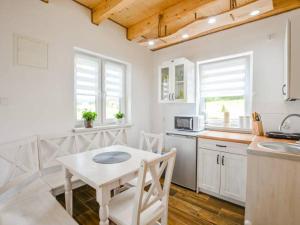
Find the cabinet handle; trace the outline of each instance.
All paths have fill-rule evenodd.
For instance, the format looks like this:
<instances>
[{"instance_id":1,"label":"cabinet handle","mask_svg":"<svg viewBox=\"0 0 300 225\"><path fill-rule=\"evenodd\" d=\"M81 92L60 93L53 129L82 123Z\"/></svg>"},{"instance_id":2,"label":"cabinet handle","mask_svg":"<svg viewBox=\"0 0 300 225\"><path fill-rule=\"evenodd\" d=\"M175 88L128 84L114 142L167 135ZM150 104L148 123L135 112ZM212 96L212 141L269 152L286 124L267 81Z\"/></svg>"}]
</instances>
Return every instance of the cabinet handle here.
<instances>
[{"instance_id":1,"label":"cabinet handle","mask_svg":"<svg viewBox=\"0 0 300 225\"><path fill-rule=\"evenodd\" d=\"M222 156L222 164L224 167L224 156Z\"/></svg>"},{"instance_id":2,"label":"cabinet handle","mask_svg":"<svg viewBox=\"0 0 300 225\"><path fill-rule=\"evenodd\" d=\"M217 164L219 164L219 153L217 156Z\"/></svg>"},{"instance_id":3,"label":"cabinet handle","mask_svg":"<svg viewBox=\"0 0 300 225\"><path fill-rule=\"evenodd\" d=\"M224 145L216 144L217 148L218 147L226 148L228 146Z\"/></svg>"},{"instance_id":4,"label":"cabinet handle","mask_svg":"<svg viewBox=\"0 0 300 225\"><path fill-rule=\"evenodd\" d=\"M285 89L287 85L285 84L283 84L282 87L282 94L285 95L286 95Z\"/></svg>"}]
</instances>

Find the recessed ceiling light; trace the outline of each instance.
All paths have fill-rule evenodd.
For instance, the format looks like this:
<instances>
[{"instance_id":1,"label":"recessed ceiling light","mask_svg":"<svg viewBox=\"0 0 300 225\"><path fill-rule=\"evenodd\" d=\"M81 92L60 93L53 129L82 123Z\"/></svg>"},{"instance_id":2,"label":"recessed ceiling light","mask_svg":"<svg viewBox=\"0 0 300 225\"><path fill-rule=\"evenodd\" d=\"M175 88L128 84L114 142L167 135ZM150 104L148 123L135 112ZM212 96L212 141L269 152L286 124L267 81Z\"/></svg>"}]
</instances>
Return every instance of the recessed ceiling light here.
<instances>
[{"instance_id":1,"label":"recessed ceiling light","mask_svg":"<svg viewBox=\"0 0 300 225\"><path fill-rule=\"evenodd\" d=\"M188 34L184 34L183 33L182 38L185 39L189 38L189 35Z\"/></svg>"},{"instance_id":2,"label":"recessed ceiling light","mask_svg":"<svg viewBox=\"0 0 300 225\"><path fill-rule=\"evenodd\" d=\"M216 22L216 18L212 17L208 19L208 23L211 24L217 23Z\"/></svg>"},{"instance_id":3,"label":"recessed ceiling light","mask_svg":"<svg viewBox=\"0 0 300 225\"><path fill-rule=\"evenodd\" d=\"M156 43L152 40L150 40L149 42L148 40L148 45L151 46L152 46Z\"/></svg>"},{"instance_id":4,"label":"recessed ceiling light","mask_svg":"<svg viewBox=\"0 0 300 225\"><path fill-rule=\"evenodd\" d=\"M250 13L251 16L255 16L259 14L261 12L259 10L255 10Z\"/></svg>"}]
</instances>

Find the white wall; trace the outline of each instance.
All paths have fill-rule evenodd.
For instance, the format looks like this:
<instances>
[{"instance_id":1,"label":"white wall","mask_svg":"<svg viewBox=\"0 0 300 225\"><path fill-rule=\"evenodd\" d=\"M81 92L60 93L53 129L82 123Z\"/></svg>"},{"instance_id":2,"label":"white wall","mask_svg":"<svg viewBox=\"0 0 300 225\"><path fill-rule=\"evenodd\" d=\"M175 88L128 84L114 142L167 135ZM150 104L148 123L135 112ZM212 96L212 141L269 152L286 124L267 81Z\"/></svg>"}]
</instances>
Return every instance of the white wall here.
<instances>
[{"instance_id":1,"label":"white wall","mask_svg":"<svg viewBox=\"0 0 300 225\"><path fill-rule=\"evenodd\" d=\"M154 94L152 97L152 131L157 132L167 129L173 129L173 114L194 113L196 108L195 104L180 105L164 104L158 104L157 97L158 80L157 67L161 62L175 58L181 57L185 57L195 62L207 59L250 51L254 51L253 100L253 110L261 113L266 130L277 130L279 124L283 117L290 113L300 113L300 101L296 102L284 102L281 93L281 88L283 81L283 52L285 25L287 18L297 16L300 23L300 9L289 13L284 14L217 33L213 34L161 50L154 53L154 69L153 86ZM300 122L298 118L298 131L300 131Z\"/></svg>"},{"instance_id":2,"label":"white wall","mask_svg":"<svg viewBox=\"0 0 300 225\"><path fill-rule=\"evenodd\" d=\"M152 72L152 53L146 49L132 42L126 40L125 29L109 21L105 22L98 27L91 23L89 10L69 0L51 0L48 5L38 0L1 0L0 7L0 98L8 98L7 105L0 105L0 142L6 141L35 134L51 134L68 132L74 127L73 86L73 47L78 47L131 63L132 67L132 115L134 127L129 130L129 144L137 145L138 132L142 129L150 130L150 87ZM45 41L49 44L49 70L38 69L29 67L14 65L13 60L13 37L14 33Z\"/></svg>"}]
</instances>

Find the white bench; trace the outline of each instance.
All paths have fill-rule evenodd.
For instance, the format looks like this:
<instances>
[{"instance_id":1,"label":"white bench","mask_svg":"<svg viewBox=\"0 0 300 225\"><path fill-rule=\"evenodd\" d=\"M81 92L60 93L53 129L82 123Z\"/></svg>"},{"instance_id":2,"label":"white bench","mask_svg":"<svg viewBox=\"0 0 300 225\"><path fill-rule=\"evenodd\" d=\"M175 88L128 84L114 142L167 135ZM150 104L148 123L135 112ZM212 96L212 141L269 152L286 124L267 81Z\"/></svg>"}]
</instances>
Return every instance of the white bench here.
<instances>
[{"instance_id":1,"label":"white bench","mask_svg":"<svg viewBox=\"0 0 300 225\"><path fill-rule=\"evenodd\" d=\"M56 162L56 158L64 155L77 153L115 144L126 144L126 132L124 128L111 130L97 131L77 134L73 133L65 135L37 137L36 136L0 145L0 225L78 225L75 221L55 199L55 195L59 194L64 192L64 185L65 181L62 167ZM72 188L78 187L85 184L74 176Z\"/></svg>"},{"instance_id":2,"label":"white bench","mask_svg":"<svg viewBox=\"0 0 300 225\"><path fill-rule=\"evenodd\" d=\"M39 178L23 188L12 196L10 196L6 199L1 199L0 204L0 224L7 225L74 225L78 225L75 221L65 210L58 202L55 198L50 192L50 187Z\"/></svg>"}]
</instances>

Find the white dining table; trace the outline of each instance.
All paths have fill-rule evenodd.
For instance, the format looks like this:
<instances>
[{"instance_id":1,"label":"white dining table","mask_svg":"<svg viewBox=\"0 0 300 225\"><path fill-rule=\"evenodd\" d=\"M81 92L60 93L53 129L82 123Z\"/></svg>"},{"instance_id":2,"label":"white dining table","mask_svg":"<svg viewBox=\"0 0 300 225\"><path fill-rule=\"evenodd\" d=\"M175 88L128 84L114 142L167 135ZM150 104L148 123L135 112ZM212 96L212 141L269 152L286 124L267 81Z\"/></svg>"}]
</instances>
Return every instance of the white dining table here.
<instances>
[{"instance_id":1,"label":"white dining table","mask_svg":"<svg viewBox=\"0 0 300 225\"><path fill-rule=\"evenodd\" d=\"M65 172L65 194L66 210L71 216L73 212L72 182L71 181L72 176L76 176L84 182L96 190L96 199L100 207L99 209L100 225L109 225L109 204L111 197L111 191L137 177L140 166L143 159L150 160L158 158L160 155L151 152L120 145L111 146L80 153L64 156L56 159L62 164ZM112 164L105 164L97 163L93 161L94 156L100 153L107 152L111 152L114 151L128 152L132 156L129 160L123 162Z\"/></svg>"}]
</instances>

